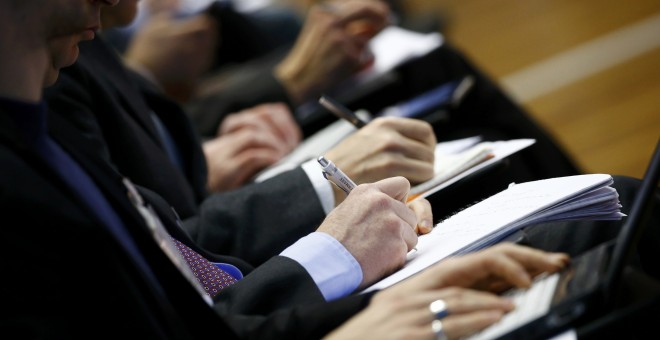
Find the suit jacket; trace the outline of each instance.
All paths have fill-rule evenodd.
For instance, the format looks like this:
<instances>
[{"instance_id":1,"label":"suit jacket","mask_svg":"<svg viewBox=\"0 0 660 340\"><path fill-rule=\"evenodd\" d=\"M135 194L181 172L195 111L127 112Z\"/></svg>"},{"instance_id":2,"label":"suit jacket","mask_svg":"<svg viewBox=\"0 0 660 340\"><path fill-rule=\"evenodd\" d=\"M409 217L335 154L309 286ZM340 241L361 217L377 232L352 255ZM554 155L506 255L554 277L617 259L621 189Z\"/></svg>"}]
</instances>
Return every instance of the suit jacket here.
<instances>
[{"instance_id":1,"label":"suit jacket","mask_svg":"<svg viewBox=\"0 0 660 340\"><path fill-rule=\"evenodd\" d=\"M185 228L199 245L213 252L237 256L254 265L259 265L317 227L325 215L311 183L302 170L298 169L263 183L256 184L231 192L207 196L204 187L206 180L206 166L199 139L182 109L163 95L141 76L125 68L113 49L98 37L95 41L80 43L80 58L75 65L63 70L57 84L46 91L46 98L51 109L77 127L86 139L85 143L102 155L135 183L155 191L169 202L185 221ZM150 116L152 112L157 115L170 132L183 158L184 172L176 167L166 153L162 141Z\"/></svg>"},{"instance_id":2,"label":"suit jacket","mask_svg":"<svg viewBox=\"0 0 660 340\"><path fill-rule=\"evenodd\" d=\"M141 338L182 339L207 338L211 333L226 338L245 338L320 337L359 310L368 302L370 296L355 296L327 304L306 271L294 261L281 257L274 258L250 273L231 288L223 290L210 308L190 285L154 241L144 221L128 200L121 178L77 132L68 122L56 116L51 116L52 136L83 168L101 190L128 229L152 272L151 276L144 273L125 249L103 226L103 222L47 164L26 145L10 118L0 109L0 201L0 210L6 222L0 228L5 244L0 249L2 276L0 330L4 336L27 338L116 338L130 334ZM214 256L197 247L180 230L167 204L153 192L142 190L144 196L155 208L170 233L211 260L236 264L244 270L250 269L242 260Z\"/></svg>"}]
</instances>

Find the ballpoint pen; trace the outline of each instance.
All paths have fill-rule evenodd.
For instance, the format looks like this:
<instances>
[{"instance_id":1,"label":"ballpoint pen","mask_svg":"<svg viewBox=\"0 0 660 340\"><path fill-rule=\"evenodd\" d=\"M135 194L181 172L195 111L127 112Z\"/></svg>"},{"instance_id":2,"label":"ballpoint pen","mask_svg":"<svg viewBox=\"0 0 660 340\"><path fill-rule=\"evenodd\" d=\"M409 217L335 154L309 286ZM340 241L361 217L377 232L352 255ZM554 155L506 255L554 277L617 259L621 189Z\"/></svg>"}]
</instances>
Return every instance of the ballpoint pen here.
<instances>
[{"instance_id":1,"label":"ballpoint pen","mask_svg":"<svg viewBox=\"0 0 660 340\"><path fill-rule=\"evenodd\" d=\"M321 165L324 177L346 193L347 195L353 189L357 186L354 182L333 163L321 155L317 160L320 165Z\"/></svg>"},{"instance_id":2,"label":"ballpoint pen","mask_svg":"<svg viewBox=\"0 0 660 340\"><path fill-rule=\"evenodd\" d=\"M363 127L368 123L355 114L355 113L344 106L337 101L331 98L326 95L322 95L320 99L319 98L319 103L330 111L337 116L348 121L352 124L358 129Z\"/></svg>"}]
</instances>

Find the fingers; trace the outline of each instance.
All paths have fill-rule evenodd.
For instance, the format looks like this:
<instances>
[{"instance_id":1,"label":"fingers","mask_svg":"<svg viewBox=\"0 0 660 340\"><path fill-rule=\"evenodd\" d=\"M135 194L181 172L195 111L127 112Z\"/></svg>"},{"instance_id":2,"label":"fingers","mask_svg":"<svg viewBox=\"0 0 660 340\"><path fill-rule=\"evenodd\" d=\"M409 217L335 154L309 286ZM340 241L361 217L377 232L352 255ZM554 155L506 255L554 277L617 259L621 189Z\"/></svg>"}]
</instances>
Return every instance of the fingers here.
<instances>
[{"instance_id":1,"label":"fingers","mask_svg":"<svg viewBox=\"0 0 660 340\"><path fill-rule=\"evenodd\" d=\"M555 254L509 243L502 243L477 253L466 255L464 259L458 259L453 265L460 266L466 266L472 268L470 272L458 270L465 281L460 284L464 286L480 283L494 288L493 284L502 288L513 286L524 288L530 287L533 275L543 272L556 272L568 263L568 257L564 254Z\"/></svg>"},{"instance_id":2,"label":"fingers","mask_svg":"<svg viewBox=\"0 0 660 340\"><path fill-rule=\"evenodd\" d=\"M379 190L391 197L401 202L405 202L409 191L410 191L410 183L406 178L402 177L393 177L391 178L384 179L373 184L379 189Z\"/></svg>"},{"instance_id":3,"label":"fingers","mask_svg":"<svg viewBox=\"0 0 660 340\"><path fill-rule=\"evenodd\" d=\"M438 299L442 299L446 304L449 315L442 319L443 331L448 338L459 338L470 335L482 330L501 319L503 315L515 308L511 301L490 293L464 289L450 288L448 294L438 294Z\"/></svg>"},{"instance_id":4,"label":"fingers","mask_svg":"<svg viewBox=\"0 0 660 340\"><path fill-rule=\"evenodd\" d=\"M429 201L425 199L419 199L411 201L406 205L415 213L417 218L417 222L415 230L417 234L426 234L432 231L433 227L432 223L433 219L432 214L432 209L431 205Z\"/></svg>"},{"instance_id":5,"label":"fingers","mask_svg":"<svg viewBox=\"0 0 660 340\"><path fill-rule=\"evenodd\" d=\"M223 191L237 188L262 169L276 162L282 157L282 153L277 147L273 147L273 143L279 144L277 138L263 134L255 135L247 131L241 130L237 132L227 134L204 143L204 153L207 161L208 171L208 186L211 191Z\"/></svg>"},{"instance_id":6,"label":"fingers","mask_svg":"<svg viewBox=\"0 0 660 340\"><path fill-rule=\"evenodd\" d=\"M373 59L366 51L369 39L385 25L389 12L386 5L380 2L355 0L343 2L325 2L312 8L308 14L300 34L286 58L275 67L274 74L283 85L294 103L301 104L319 95L353 75Z\"/></svg>"},{"instance_id":7,"label":"fingers","mask_svg":"<svg viewBox=\"0 0 660 340\"><path fill-rule=\"evenodd\" d=\"M447 315L441 319L444 334L450 339L465 337L481 330L499 320L506 313L514 309L512 302L495 294L456 287L425 291L388 289L380 292L374 296L367 312L377 313L382 311L391 316L391 321L380 320L381 324L377 329L387 326L382 325L384 321L394 329L388 331L408 330L402 333L402 338L433 338L434 336L431 326L436 317L429 308L430 304L435 301L441 300L445 303Z\"/></svg>"},{"instance_id":8,"label":"fingers","mask_svg":"<svg viewBox=\"0 0 660 340\"><path fill-rule=\"evenodd\" d=\"M218 135L222 135L234 132L243 129L252 129L256 131L268 131L269 129L268 123L257 115L257 111L245 110L227 116L222 122L218 130Z\"/></svg>"},{"instance_id":9,"label":"fingers","mask_svg":"<svg viewBox=\"0 0 660 340\"><path fill-rule=\"evenodd\" d=\"M234 189L239 187L244 184L258 172L278 161L280 158L277 154L269 150L258 149L256 150L249 150L242 152L235 157L236 170L234 174L232 183L228 183L232 185L225 188L227 190Z\"/></svg>"},{"instance_id":10,"label":"fingers","mask_svg":"<svg viewBox=\"0 0 660 340\"><path fill-rule=\"evenodd\" d=\"M419 309L424 315L419 319L430 322L436 317L427 309L430 303L439 299L445 302L448 315L455 315L469 313L484 310L499 310L504 313L513 310L514 306L510 300L501 297L492 293L457 287L452 287L443 289L409 294L408 301L411 305L411 308Z\"/></svg>"},{"instance_id":11,"label":"fingers","mask_svg":"<svg viewBox=\"0 0 660 340\"><path fill-rule=\"evenodd\" d=\"M296 147L302 138L302 133L292 114L286 105L279 103L274 103L272 104L267 104L263 105L267 113L266 118L271 124L281 139L289 146L290 150Z\"/></svg>"},{"instance_id":12,"label":"fingers","mask_svg":"<svg viewBox=\"0 0 660 340\"><path fill-rule=\"evenodd\" d=\"M266 133L276 136L279 141L279 145L285 154L297 146L302 137L302 133L287 106L281 103L271 103L257 106L231 115L224 119L219 129L219 134L224 134L234 132L243 129L252 129L255 135Z\"/></svg>"},{"instance_id":13,"label":"fingers","mask_svg":"<svg viewBox=\"0 0 660 340\"><path fill-rule=\"evenodd\" d=\"M226 162L216 167L212 167L213 171L209 171L209 177L208 182L210 191L216 192L232 190L238 188L243 185L259 171L275 162L278 158L274 157L273 153L266 150L251 150L240 154L233 158L230 162Z\"/></svg>"},{"instance_id":14,"label":"fingers","mask_svg":"<svg viewBox=\"0 0 660 340\"><path fill-rule=\"evenodd\" d=\"M564 254L549 253L518 245L506 243L493 246L487 249L466 255L449 258L432 266L407 282L401 283L409 290L427 290L453 286L466 287L497 292L514 286L524 288L529 287L533 276L543 271L548 272L554 272L564 267L569 258Z\"/></svg>"},{"instance_id":15,"label":"fingers","mask_svg":"<svg viewBox=\"0 0 660 340\"><path fill-rule=\"evenodd\" d=\"M367 126L368 130L363 132L376 137L379 142L376 147L380 152L379 157L388 156L383 160L388 163L383 165L384 169L397 170L396 175L404 176L414 183L424 182L434 176L434 166L436 139L431 126L427 123L410 119L375 119Z\"/></svg>"},{"instance_id":16,"label":"fingers","mask_svg":"<svg viewBox=\"0 0 660 340\"><path fill-rule=\"evenodd\" d=\"M430 179L434 174L434 163L435 137L429 124L406 119L395 118L393 119L377 119L344 140L325 154L330 158L358 183L367 183L394 176L403 176L413 183L418 183Z\"/></svg>"},{"instance_id":17,"label":"fingers","mask_svg":"<svg viewBox=\"0 0 660 340\"><path fill-rule=\"evenodd\" d=\"M380 157L383 157L384 164L380 164L387 176L402 176L408 179L412 183L420 183L433 177L434 173L434 168L432 162L410 158L400 153L395 153L393 154L381 154Z\"/></svg>"},{"instance_id":18,"label":"fingers","mask_svg":"<svg viewBox=\"0 0 660 340\"><path fill-rule=\"evenodd\" d=\"M391 129L396 131L405 137L414 140L416 140L429 147L435 148L437 141L431 125L425 122L415 119L389 117L375 119L370 125L376 126L380 126Z\"/></svg>"},{"instance_id":19,"label":"fingers","mask_svg":"<svg viewBox=\"0 0 660 340\"><path fill-rule=\"evenodd\" d=\"M259 133L255 133L250 131L240 130L231 134L235 140L232 146L236 154L250 149L269 149L277 152L278 156L281 157L288 153L288 149L276 135L271 131L259 131Z\"/></svg>"},{"instance_id":20,"label":"fingers","mask_svg":"<svg viewBox=\"0 0 660 340\"><path fill-rule=\"evenodd\" d=\"M482 310L453 317L444 319L442 321L444 332L448 338L461 338L475 333L482 330L498 321L506 314L500 310L492 309L490 310Z\"/></svg>"},{"instance_id":21,"label":"fingers","mask_svg":"<svg viewBox=\"0 0 660 340\"><path fill-rule=\"evenodd\" d=\"M345 26L351 34L362 35L366 34L373 36L388 23L388 17L390 13L388 6L380 1L349 1L341 5L338 9L340 17L338 24Z\"/></svg>"},{"instance_id":22,"label":"fingers","mask_svg":"<svg viewBox=\"0 0 660 340\"><path fill-rule=\"evenodd\" d=\"M529 247L518 246L508 243L504 243L495 246L487 251L494 255L493 263L495 264L494 270L503 277L510 280L510 282L519 287L528 287L531 282L531 277L543 272L556 272L565 266L568 262L569 258L566 254L556 253L549 253Z\"/></svg>"},{"instance_id":23,"label":"fingers","mask_svg":"<svg viewBox=\"0 0 660 340\"><path fill-rule=\"evenodd\" d=\"M449 315L441 320L444 334L449 338L461 338L478 332L498 321L508 312L514 309L514 305L508 300L489 293L470 290L451 288L447 297L442 294L438 294L438 298L443 300L446 304ZM428 325L433 321L432 315ZM426 326L430 332L430 327Z\"/></svg>"},{"instance_id":24,"label":"fingers","mask_svg":"<svg viewBox=\"0 0 660 340\"><path fill-rule=\"evenodd\" d=\"M392 211L402 220L406 223L409 228L403 228L400 235L406 244L407 248L406 252L411 250L414 248L418 241L416 229L417 221L417 217L414 212L403 204L407 199L407 195L409 191L410 185L406 179L402 177L393 177L374 183L375 186L385 194L402 203L394 205Z\"/></svg>"}]
</instances>

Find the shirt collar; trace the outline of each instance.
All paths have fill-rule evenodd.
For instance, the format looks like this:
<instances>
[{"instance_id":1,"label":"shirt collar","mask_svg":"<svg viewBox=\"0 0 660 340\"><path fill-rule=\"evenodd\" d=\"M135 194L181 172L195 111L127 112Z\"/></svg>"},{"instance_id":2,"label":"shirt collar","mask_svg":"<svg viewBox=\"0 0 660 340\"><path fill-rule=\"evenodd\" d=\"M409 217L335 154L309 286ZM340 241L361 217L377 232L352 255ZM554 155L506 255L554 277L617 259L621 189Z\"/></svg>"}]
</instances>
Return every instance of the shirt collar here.
<instances>
[{"instance_id":1,"label":"shirt collar","mask_svg":"<svg viewBox=\"0 0 660 340\"><path fill-rule=\"evenodd\" d=\"M6 113L15 123L19 133L28 142L32 142L41 136L45 136L47 133L47 124L46 105L44 101L36 102L28 102L12 99L0 97L0 110Z\"/></svg>"}]
</instances>

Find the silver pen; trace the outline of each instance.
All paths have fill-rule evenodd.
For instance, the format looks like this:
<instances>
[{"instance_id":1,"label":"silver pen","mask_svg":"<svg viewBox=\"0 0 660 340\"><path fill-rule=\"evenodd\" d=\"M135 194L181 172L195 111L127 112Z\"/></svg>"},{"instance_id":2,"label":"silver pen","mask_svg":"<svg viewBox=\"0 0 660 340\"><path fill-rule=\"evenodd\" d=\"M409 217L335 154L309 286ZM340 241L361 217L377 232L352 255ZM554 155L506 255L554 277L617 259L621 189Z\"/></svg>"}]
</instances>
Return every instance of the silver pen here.
<instances>
[{"instance_id":1,"label":"silver pen","mask_svg":"<svg viewBox=\"0 0 660 340\"><path fill-rule=\"evenodd\" d=\"M320 165L321 165L324 177L331 182L341 189L347 194L353 189L357 186L350 178L333 163L321 155L317 160Z\"/></svg>"}]
</instances>

